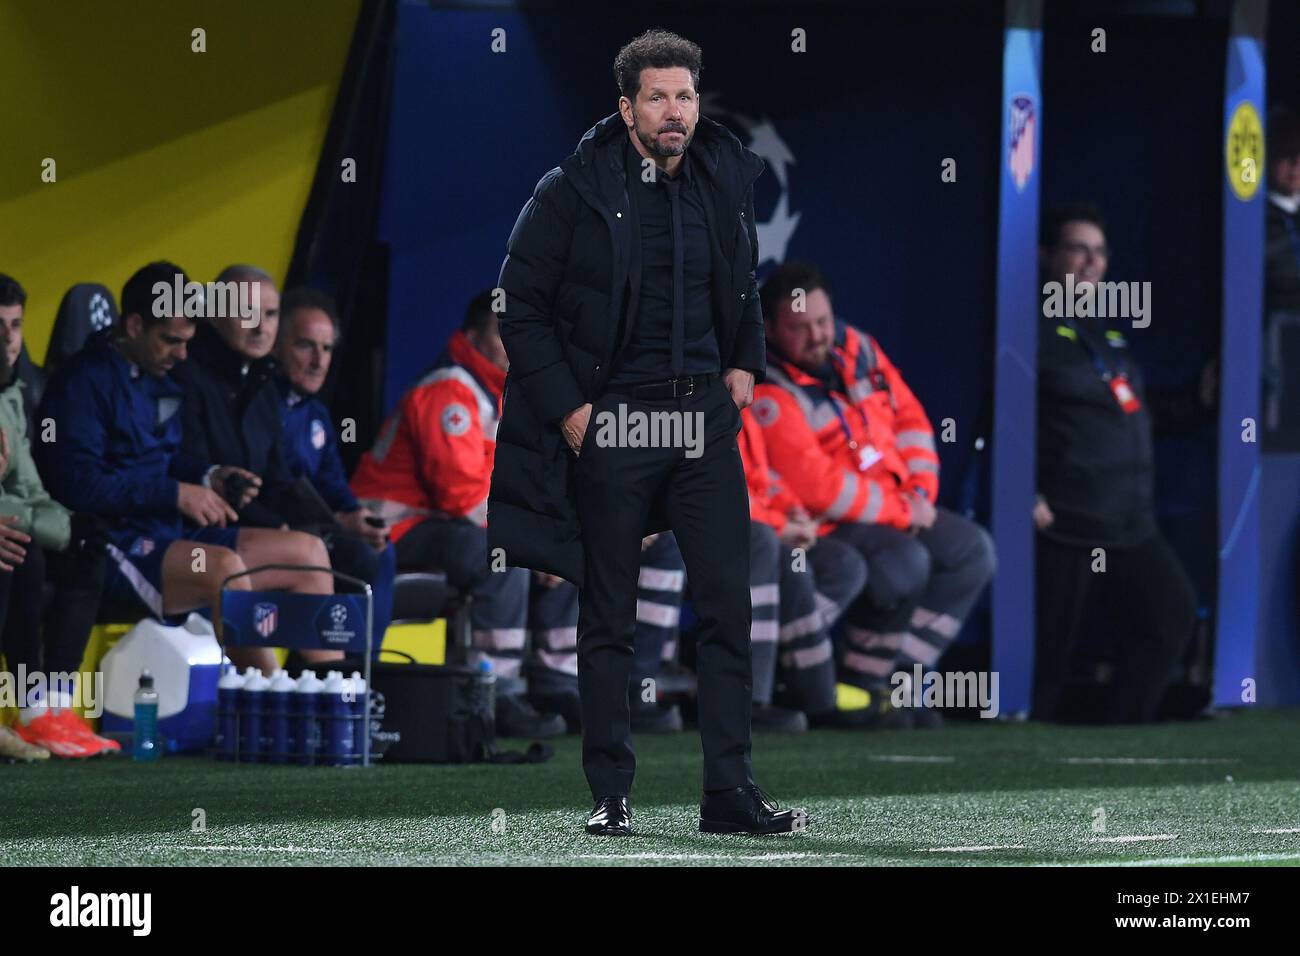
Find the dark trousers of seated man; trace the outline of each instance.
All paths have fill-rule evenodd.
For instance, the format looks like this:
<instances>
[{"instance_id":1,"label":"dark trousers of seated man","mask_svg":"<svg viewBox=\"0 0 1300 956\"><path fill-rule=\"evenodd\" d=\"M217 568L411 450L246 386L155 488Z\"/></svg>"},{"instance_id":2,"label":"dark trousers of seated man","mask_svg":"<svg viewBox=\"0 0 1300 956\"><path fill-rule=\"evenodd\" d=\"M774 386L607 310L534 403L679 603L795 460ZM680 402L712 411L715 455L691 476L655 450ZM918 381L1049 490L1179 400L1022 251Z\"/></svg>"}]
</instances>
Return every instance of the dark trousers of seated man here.
<instances>
[{"instance_id":1,"label":"dark trousers of seated man","mask_svg":"<svg viewBox=\"0 0 1300 956\"><path fill-rule=\"evenodd\" d=\"M652 683L657 679L665 648L676 641L685 584L684 564L673 534L659 534L642 552L637 585L636 623L632 673L630 684L633 705L653 703L658 697ZM531 654L528 672L530 694L576 693L578 689L577 629L578 621L578 591L571 583L564 582L551 589L534 585L531 592L529 619Z\"/></svg>"},{"instance_id":2,"label":"dark trousers of seated man","mask_svg":"<svg viewBox=\"0 0 1300 956\"><path fill-rule=\"evenodd\" d=\"M683 559L697 617L697 680L705 791L751 785L750 526L747 490L736 438L742 419L720 376L685 397L644 400L611 390L595 401L580 455L571 464L586 560L584 585L579 596L578 671L583 737L583 769L594 797L630 795L636 765L630 730L629 681L633 673L642 539L655 502L661 503ZM601 412L618 414L621 403L632 413L678 412L692 415L690 427L703 423L696 447L629 447L632 442L600 441Z\"/></svg>"},{"instance_id":3,"label":"dark trousers of seated man","mask_svg":"<svg viewBox=\"0 0 1300 956\"><path fill-rule=\"evenodd\" d=\"M490 662L497 679L497 695L520 694L526 689L523 667L529 611L530 572L525 569L504 567L494 571L488 555L486 529L465 519L430 518L409 529L396 543L397 567L403 571L418 571L436 568L444 572L451 586L470 596L471 665L478 666L483 659Z\"/></svg>"},{"instance_id":4,"label":"dark trousers of seated man","mask_svg":"<svg viewBox=\"0 0 1300 956\"><path fill-rule=\"evenodd\" d=\"M829 536L854 548L865 558L868 568L867 585L847 613L840 659L840 679L856 686L879 690L897 670L911 673L915 664L933 670L943 653L956 638L965 619L993 575L996 563L992 539L982 527L950 511L939 507L933 526L913 532L876 524L843 524Z\"/></svg>"},{"instance_id":5,"label":"dark trousers of seated man","mask_svg":"<svg viewBox=\"0 0 1300 956\"><path fill-rule=\"evenodd\" d=\"M1101 719L1116 723L1152 722L1195 631L1196 607L1194 588L1183 566L1160 534L1132 547L1104 547L1105 571L1100 571L1093 546L1064 544L1039 533L1036 550L1036 640L1033 717L1042 720L1058 720L1060 701L1079 642L1096 639L1083 633L1089 602L1102 601L1120 627L1119 640L1114 643L1114 678L1106 690Z\"/></svg>"},{"instance_id":6,"label":"dark trousers of seated man","mask_svg":"<svg viewBox=\"0 0 1300 956\"><path fill-rule=\"evenodd\" d=\"M29 543L24 561L9 572L0 572L0 631L7 669L15 674L20 664L29 672L68 673L77 671L82 663L88 639L95 622L106 570L105 556L102 551L84 550L74 544L62 552L48 551ZM43 608L44 586L48 581L53 587L53 598L47 609Z\"/></svg>"},{"instance_id":7,"label":"dark trousers of seated man","mask_svg":"<svg viewBox=\"0 0 1300 956\"><path fill-rule=\"evenodd\" d=\"M836 708L836 673L830 629L862 589L867 578L867 562L852 546L824 537L798 554L782 545L776 532L767 524L751 522L751 567L753 702L757 706L771 705L778 669L787 688L783 702L809 714L825 714Z\"/></svg>"}]
</instances>

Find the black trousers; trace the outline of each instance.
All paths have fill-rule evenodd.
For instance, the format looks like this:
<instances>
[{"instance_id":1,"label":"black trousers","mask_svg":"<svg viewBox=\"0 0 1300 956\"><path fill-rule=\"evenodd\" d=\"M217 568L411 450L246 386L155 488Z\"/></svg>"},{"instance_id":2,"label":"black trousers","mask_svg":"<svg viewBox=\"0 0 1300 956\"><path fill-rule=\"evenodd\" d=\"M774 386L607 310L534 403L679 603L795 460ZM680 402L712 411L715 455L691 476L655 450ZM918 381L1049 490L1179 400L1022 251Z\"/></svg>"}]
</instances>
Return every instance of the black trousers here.
<instances>
[{"instance_id":1,"label":"black trousers","mask_svg":"<svg viewBox=\"0 0 1300 956\"><path fill-rule=\"evenodd\" d=\"M642 537L653 505L662 504L681 552L698 619L697 672L704 790L726 789L751 783L750 526L747 489L736 441L741 417L724 383L719 379L684 398L644 401L611 391L596 400L580 456L572 465L586 557L585 584L579 595L578 678L582 717L584 771L594 797L630 794L636 760L630 736L629 681L633 668ZM698 447L633 447L635 432L620 436L601 426L605 412L631 420L664 412L677 413L678 422L690 421Z\"/></svg>"},{"instance_id":2,"label":"black trousers","mask_svg":"<svg viewBox=\"0 0 1300 956\"><path fill-rule=\"evenodd\" d=\"M1085 609L1092 600L1103 601L1122 627L1116 646L1115 670L1104 707L1104 719L1117 723L1136 723L1152 721L1194 631L1196 602L1193 587L1179 560L1159 533L1137 547L1105 547L1105 571L1094 571L1094 548L1058 542L1039 534L1036 552L1036 616L1037 628L1033 712L1035 719L1056 720L1061 696L1078 643L1098 638L1084 633Z\"/></svg>"}]
</instances>

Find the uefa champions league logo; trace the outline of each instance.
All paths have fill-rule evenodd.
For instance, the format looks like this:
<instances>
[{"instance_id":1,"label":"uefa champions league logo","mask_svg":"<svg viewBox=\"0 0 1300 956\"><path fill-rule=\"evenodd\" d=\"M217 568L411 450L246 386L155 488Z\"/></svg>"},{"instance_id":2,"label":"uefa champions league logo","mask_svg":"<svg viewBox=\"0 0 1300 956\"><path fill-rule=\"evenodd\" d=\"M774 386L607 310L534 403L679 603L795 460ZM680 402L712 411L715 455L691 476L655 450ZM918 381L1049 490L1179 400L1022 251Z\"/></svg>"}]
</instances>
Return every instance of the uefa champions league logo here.
<instances>
[{"instance_id":1,"label":"uefa champions league logo","mask_svg":"<svg viewBox=\"0 0 1300 956\"><path fill-rule=\"evenodd\" d=\"M96 292L92 297L89 304L89 317L92 328L95 332L101 331L112 324L112 316L109 303L102 293Z\"/></svg>"},{"instance_id":2,"label":"uefa champions league logo","mask_svg":"<svg viewBox=\"0 0 1300 956\"><path fill-rule=\"evenodd\" d=\"M768 170L774 175L779 187L779 195L770 217L764 221L756 216L756 227L759 250L759 267L769 260L779 263L785 260L788 245L801 218L801 213L791 213L789 209L789 167L797 163L792 152L782 139L771 121L767 119L757 120L721 106L721 97L712 91L700 96L700 113L726 126L743 144L765 161Z\"/></svg>"},{"instance_id":3,"label":"uefa champions league logo","mask_svg":"<svg viewBox=\"0 0 1300 956\"><path fill-rule=\"evenodd\" d=\"M329 644L334 645L348 644L356 637L356 630L346 626L350 617L348 605L339 601L330 606L327 612L328 623L320 632L321 637Z\"/></svg>"}]
</instances>

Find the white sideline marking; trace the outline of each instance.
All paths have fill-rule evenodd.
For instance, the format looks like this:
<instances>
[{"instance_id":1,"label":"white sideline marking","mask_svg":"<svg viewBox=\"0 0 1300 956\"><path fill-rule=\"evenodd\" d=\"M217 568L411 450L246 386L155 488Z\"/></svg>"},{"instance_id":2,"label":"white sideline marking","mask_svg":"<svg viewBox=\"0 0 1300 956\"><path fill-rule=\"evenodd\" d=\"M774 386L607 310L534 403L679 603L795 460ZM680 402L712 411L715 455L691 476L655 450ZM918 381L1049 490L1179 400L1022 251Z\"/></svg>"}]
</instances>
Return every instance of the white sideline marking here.
<instances>
[{"instance_id":1,"label":"white sideline marking","mask_svg":"<svg viewBox=\"0 0 1300 956\"><path fill-rule=\"evenodd\" d=\"M1258 829L1249 831L1254 834L1283 834L1300 833L1300 827L1295 827L1291 828L1282 828Z\"/></svg>"},{"instance_id":2,"label":"white sideline marking","mask_svg":"<svg viewBox=\"0 0 1300 956\"><path fill-rule=\"evenodd\" d=\"M972 846L956 846L920 849L916 852L970 852L1015 849L1025 849L1025 845L1018 844L1016 845L994 845Z\"/></svg>"},{"instance_id":3,"label":"white sideline marking","mask_svg":"<svg viewBox=\"0 0 1300 956\"><path fill-rule=\"evenodd\" d=\"M1108 867L1133 867L1228 863L1244 863L1291 860L1300 860L1300 852L1295 853L1249 854L1202 857L1186 856L1132 860L1070 862L1069 866ZM1062 866L1062 862L1034 864L1038 866Z\"/></svg>"},{"instance_id":4,"label":"white sideline marking","mask_svg":"<svg viewBox=\"0 0 1300 956\"><path fill-rule=\"evenodd\" d=\"M316 853L327 854L337 852L334 848L319 848L288 846L281 847L273 846L241 845L210 845L190 846L182 845L160 845L149 848L152 850L172 852L177 850L218 851L272 852L287 853Z\"/></svg>"},{"instance_id":5,"label":"white sideline marking","mask_svg":"<svg viewBox=\"0 0 1300 956\"><path fill-rule=\"evenodd\" d=\"M869 759L881 762L902 763L953 763L956 758L952 756L936 755L869 755Z\"/></svg>"},{"instance_id":6,"label":"white sideline marking","mask_svg":"<svg viewBox=\"0 0 1300 956\"><path fill-rule=\"evenodd\" d=\"M1088 842L1099 842L1130 843L1147 841L1170 840L1177 839L1179 835L1173 834L1159 834L1155 835L1135 835L1104 837L1091 837Z\"/></svg>"},{"instance_id":7,"label":"white sideline marking","mask_svg":"<svg viewBox=\"0 0 1300 956\"><path fill-rule=\"evenodd\" d=\"M637 859L660 860L715 860L719 861L738 860L763 860L848 857L853 855L842 853L808 853L802 852L763 854L729 855L731 854L641 852L624 854L578 854L577 859L606 860L630 860Z\"/></svg>"},{"instance_id":8,"label":"white sideline marking","mask_svg":"<svg viewBox=\"0 0 1300 956\"><path fill-rule=\"evenodd\" d=\"M1069 757L1060 759L1061 763L1086 765L1099 764L1132 765L1196 765L1240 763L1240 758L1164 758L1156 757L1150 758L1128 757Z\"/></svg>"}]
</instances>

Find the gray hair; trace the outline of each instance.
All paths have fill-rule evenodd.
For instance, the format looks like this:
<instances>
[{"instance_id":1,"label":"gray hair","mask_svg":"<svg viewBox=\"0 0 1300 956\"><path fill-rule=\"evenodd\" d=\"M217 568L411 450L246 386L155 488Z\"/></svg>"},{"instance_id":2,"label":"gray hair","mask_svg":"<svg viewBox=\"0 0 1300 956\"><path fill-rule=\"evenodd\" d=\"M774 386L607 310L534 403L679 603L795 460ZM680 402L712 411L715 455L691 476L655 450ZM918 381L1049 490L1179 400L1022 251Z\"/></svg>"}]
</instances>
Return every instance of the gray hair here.
<instances>
[{"instance_id":1,"label":"gray hair","mask_svg":"<svg viewBox=\"0 0 1300 956\"><path fill-rule=\"evenodd\" d=\"M219 283L234 282L264 282L278 289L278 284L267 271L255 266L246 264L236 264L225 267L217 277L215 281Z\"/></svg>"}]
</instances>

